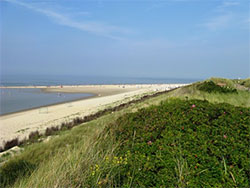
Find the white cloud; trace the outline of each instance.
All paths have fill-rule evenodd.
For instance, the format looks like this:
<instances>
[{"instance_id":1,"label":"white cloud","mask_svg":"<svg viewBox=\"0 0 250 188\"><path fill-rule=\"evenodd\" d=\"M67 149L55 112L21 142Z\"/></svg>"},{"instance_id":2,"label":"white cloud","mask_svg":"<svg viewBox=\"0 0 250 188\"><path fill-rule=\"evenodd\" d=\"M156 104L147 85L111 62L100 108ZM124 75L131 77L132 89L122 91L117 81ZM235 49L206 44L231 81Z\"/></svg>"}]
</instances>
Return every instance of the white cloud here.
<instances>
[{"instance_id":1,"label":"white cloud","mask_svg":"<svg viewBox=\"0 0 250 188\"><path fill-rule=\"evenodd\" d=\"M221 15L213 18L200 25L208 29L213 31L224 28L229 25L229 23L232 17L230 14L224 14L226 15Z\"/></svg>"},{"instance_id":2,"label":"white cloud","mask_svg":"<svg viewBox=\"0 0 250 188\"><path fill-rule=\"evenodd\" d=\"M240 4L239 2L235 1L224 1L222 6L227 7L232 6L236 6Z\"/></svg>"},{"instance_id":3,"label":"white cloud","mask_svg":"<svg viewBox=\"0 0 250 188\"><path fill-rule=\"evenodd\" d=\"M232 8L237 6L241 4L237 1L224 1L222 4L217 7L216 7L215 11L219 12L223 12L227 11Z\"/></svg>"},{"instance_id":4,"label":"white cloud","mask_svg":"<svg viewBox=\"0 0 250 188\"><path fill-rule=\"evenodd\" d=\"M65 15L61 13L46 9L35 6L31 4L15 0L4 0L4 1L18 5L22 6L33 11L37 12L46 16L50 19L56 22L57 24L66 26L81 30L87 32L106 37L119 40L123 40L123 38L117 35L127 34L131 33L131 31L125 28L123 28L98 22L92 22L94 21L89 22L87 21L81 22L73 20L72 18L67 15Z\"/></svg>"}]
</instances>

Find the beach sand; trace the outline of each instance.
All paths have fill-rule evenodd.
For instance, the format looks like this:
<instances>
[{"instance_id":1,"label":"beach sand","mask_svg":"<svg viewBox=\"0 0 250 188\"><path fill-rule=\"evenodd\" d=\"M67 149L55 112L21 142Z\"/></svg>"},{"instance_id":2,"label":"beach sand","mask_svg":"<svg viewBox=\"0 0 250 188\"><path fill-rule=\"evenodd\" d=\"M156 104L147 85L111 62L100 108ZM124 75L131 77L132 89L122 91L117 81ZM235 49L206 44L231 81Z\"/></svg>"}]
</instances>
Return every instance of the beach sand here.
<instances>
[{"instance_id":1,"label":"beach sand","mask_svg":"<svg viewBox=\"0 0 250 188\"><path fill-rule=\"evenodd\" d=\"M172 89L178 87L180 87L187 84L156 84L152 85L146 84L141 85L95 85L73 86L37 86L3 87L6 88L41 88L45 92L55 92L86 93L91 93L95 95L89 98L55 105L28 110L10 114L0 116L0 147L3 146L4 142L8 141L14 138L18 138L21 140L27 138L30 133L34 131L44 132L47 127L51 127L60 125L64 122L68 122L72 121L75 117L83 117L97 112L106 108L111 105L115 106L120 104L125 101L131 99L136 96L148 94L154 92Z\"/></svg>"}]
</instances>

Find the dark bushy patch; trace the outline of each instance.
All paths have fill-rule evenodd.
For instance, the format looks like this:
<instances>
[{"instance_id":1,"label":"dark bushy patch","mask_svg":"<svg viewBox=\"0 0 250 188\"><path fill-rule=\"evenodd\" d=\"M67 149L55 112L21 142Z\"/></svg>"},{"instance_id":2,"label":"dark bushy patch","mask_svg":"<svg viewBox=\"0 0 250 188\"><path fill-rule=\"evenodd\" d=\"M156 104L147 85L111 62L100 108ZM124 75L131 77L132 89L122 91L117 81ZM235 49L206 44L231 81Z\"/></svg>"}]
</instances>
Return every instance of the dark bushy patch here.
<instances>
[{"instance_id":1,"label":"dark bushy patch","mask_svg":"<svg viewBox=\"0 0 250 188\"><path fill-rule=\"evenodd\" d=\"M133 187L249 187L250 171L249 151L250 113L250 108L235 107L227 104L212 104L206 101L195 100L185 101L175 99L165 102L158 106L154 106L147 109L143 109L136 113L130 113L120 118L117 122L106 129L115 137L115 142L122 143L117 150L119 156L126 158L127 164L120 167L114 181L120 186L127 188L132 181ZM105 175L99 178L105 179Z\"/></svg>"},{"instance_id":2,"label":"dark bushy patch","mask_svg":"<svg viewBox=\"0 0 250 188\"><path fill-rule=\"evenodd\" d=\"M34 131L33 133L32 131L29 135L29 141L31 141L31 142L36 140L41 136L39 132L40 131Z\"/></svg>"},{"instance_id":3,"label":"dark bushy patch","mask_svg":"<svg viewBox=\"0 0 250 188\"><path fill-rule=\"evenodd\" d=\"M220 86L216 84L212 81L205 81L205 82L198 84L197 87L200 91L202 91L210 93L214 92L214 93L218 92L216 93L237 93L237 90L236 89L225 86Z\"/></svg>"},{"instance_id":4,"label":"dark bushy patch","mask_svg":"<svg viewBox=\"0 0 250 188\"><path fill-rule=\"evenodd\" d=\"M45 135L46 136L52 135L56 133L56 132L60 130L58 126L54 126L56 127L50 127L46 128ZM61 126L61 128L62 128L62 127Z\"/></svg>"},{"instance_id":5,"label":"dark bushy patch","mask_svg":"<svg viewBox=\"0 0 250 188\"><path fill-rule=\"evenodd\" d=\"M7 150L15 146L18 146L19 144L19 140L20 139L16 138L14 139L13 139L9 141L7 141L4 145L4 146L3 150Z\"/></svg>"}]
</instances>

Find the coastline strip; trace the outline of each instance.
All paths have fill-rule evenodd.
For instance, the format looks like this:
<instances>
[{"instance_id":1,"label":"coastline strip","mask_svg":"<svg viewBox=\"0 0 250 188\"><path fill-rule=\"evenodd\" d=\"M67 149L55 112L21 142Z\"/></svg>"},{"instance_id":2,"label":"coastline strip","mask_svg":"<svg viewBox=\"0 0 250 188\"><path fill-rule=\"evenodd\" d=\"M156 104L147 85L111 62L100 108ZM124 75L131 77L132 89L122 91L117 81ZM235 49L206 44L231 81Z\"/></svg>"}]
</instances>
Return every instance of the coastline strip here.
<instances>
[{"instance_id":1,"label":"coastline strip","mask_svg":"<svg viewBox=\"0 0 250 188\"><path fill-rule=\"evenodd\" d=\"M131 86L128 88L124 87L124 85L115 85L105 86L105 90L109 90L101 96L98 96L87 99L71 102L72 106L68 106L67 103L60 104L49 106L47 113L40 113L38 109L34 109L7 115L0 116L0 127L1 131L0 136L0 146L4 145L4 142L12 139L17 138L21 140L26 138L32 132L36 131L43 132L47 127L51 127L60 125L64 122L68 122L72 120L77 117L82 118L91 114L93 114L108 107L110 105L116 103L125 99L131 98L136 96L149 93L169 90L178 87L180 87L187 84L163 84L151 85L151 84L146 86L136 85ZM99 93L101 86L95 86ZM68 88L72 93L72 88L68 87ZM119 88L120 90L115 92L115 89Z\"/></svg>"}]
</instances>

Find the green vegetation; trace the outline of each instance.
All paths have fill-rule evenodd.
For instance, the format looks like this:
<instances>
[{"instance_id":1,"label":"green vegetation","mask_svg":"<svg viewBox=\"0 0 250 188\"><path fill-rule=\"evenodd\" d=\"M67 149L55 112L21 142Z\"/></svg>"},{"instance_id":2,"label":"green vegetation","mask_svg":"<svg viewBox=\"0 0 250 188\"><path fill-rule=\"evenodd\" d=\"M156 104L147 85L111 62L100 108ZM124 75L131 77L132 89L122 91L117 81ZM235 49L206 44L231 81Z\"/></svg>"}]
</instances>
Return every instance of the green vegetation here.
<instances>
[{"instance_id":1,"label":"green vegetation","mask_svg":"<svg viewBox=\"0 0 250 188\"><path fill-rule=\"evenodd\" d=\"M248 91L238 89L236 93L225 93L201 91L196 87L201 83L197 83L146 100L136 104L131 104L127 107L104 115L95 120L80 125L69 130L59 132L47 142L35 143L24 147L24 151L10 159L0 166L0 187L125 187L203 187L249 187L250 181L249 161L250 103L250 95Z\"/></svg>"},{"instance_id":2,"label":"green vegetation","mask_svg":"<svg viewBox=\"0 0 250 188\"><path fill-rule=\"evenodd\" d=\"M201 187L205 186L220 187L218 186L229 187L237 186L244 187L248 187L250 171L248 167L250 166L248 145L249 141L250 109L236 107L226 104L212 104L206 101L194 100L187 101L170 99L158 106L153 106L147 109L143 109L136 113L131 113L122 117L107 129L115 138L115 142L121 143L117 149L117 157L120 161L119 171L108 177L106 175L110 173L109 168L102 168L102 164L98 164L99 168L103 170L98 175L101 182L106 179L113 178L116 185L123 187L127 187L131 184L136 187Z\"/></svg>"},{"instance_id":3,"label":"green vegetation","mask_svg":"<svg viewBox=\"0 0 250 188\"><path fill-rule=\"evenodd\" d=\"M246 79L240 80L236 80L234 81L239 83L239 84L248 88L250 88L250 78Z\"/></svg>"},{"instance_id":4,"label":"green vegetation","mask_svg":"<svg viewBox=\"0 0 250 188\"><path fill-rule=\"evenodd\" d=\"M208 81L201 83L197 85L197 88L198 90L210 93L237 93L237 90L226 86L224 86L226 87L220 86L216 84L212 81Z\"/></svg>"},{"instance_id":5,"label":"green vegetation","mask_svg":"<svg viewBox=\"0 0 250 188\"><path fill-rule=\"evenodd\" d=\"M215 78L213 77L208 80L215 82L213 83L217 84L223 84L227 87L234 88L242 90L249 88L250 88L250 78L244 79L235 79L233 80L221 78Z\"/></svg>"},{"instance_id":6,"label":"green vegetation","mask_svg":"<svg viewBox=\"0 0 250 188\"><path fill-rule=\"evenodd\" d=\"M202 91L197 88L200 84L201 83L197 83L181 88L170 93L169 94L168 96L171 97L177 97L183 99L193 99L208 100L209 102L216 103L227 103L235 106L250 107L250 92L246 90L237 90L237 92L224 93L216 92L210 92Z\"/></svg>"},{"instance_id":7,"label":"green vegetation","mask_svg":"<svg viewBox=\"0 0 250 188\"><path fill-rule=\"evenodd\" d=\"M217 84L223 84L227 87L234 88L236 88L236 82L235 84L234 80L227 79L223 78L217 78L213 77L208 80L215 82L213 83Z\"/></svg>"}]
</instances>

